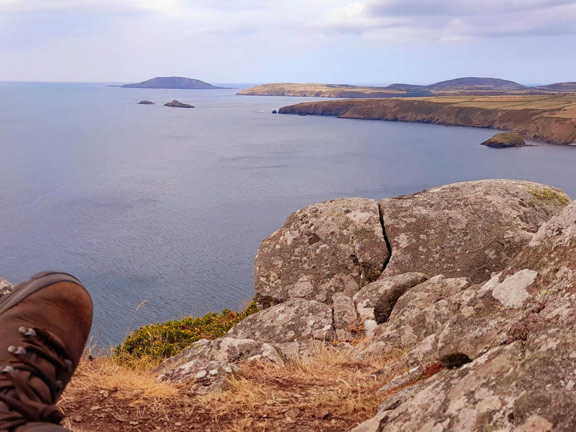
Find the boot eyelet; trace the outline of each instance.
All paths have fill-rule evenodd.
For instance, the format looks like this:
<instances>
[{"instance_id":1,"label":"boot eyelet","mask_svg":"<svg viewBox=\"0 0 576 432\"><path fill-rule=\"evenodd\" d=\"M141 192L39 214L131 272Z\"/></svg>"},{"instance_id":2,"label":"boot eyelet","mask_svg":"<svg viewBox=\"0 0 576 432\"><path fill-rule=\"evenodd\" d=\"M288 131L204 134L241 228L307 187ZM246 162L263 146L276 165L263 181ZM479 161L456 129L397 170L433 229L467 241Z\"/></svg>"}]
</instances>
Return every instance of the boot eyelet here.
<instances>
[{"instance_id":1,"label":"boot eyelet","mask_svg":"<svg viewBox=\"0 0 576 432\"><path fill-rule=\"evenodd\" d=\"M5 374L9 374L13 372L14 370L15 369L11 366L5 366L0 372L0 373Z\"/></svg>"},{"instance_id":2,"label":"boot eyelet","mask_svg":"<svg viewBox=\"0 0 576 432\"><path fill-rule=\"evenodd\" d=\"M36 337L37 333L36 332L33 328L29 328L22 326L18 329L21 334L27 337Z\"/></svg>"},{"instance_id":3,"label":"boot eyelet","mask_svg":"<svg viewBox=\"0 0 576 432\"><path fill-rule=\"evenodd\" d=\"M12 346L8 346L7 351L12 354L17 350L16 346L10 345Z\"/></svg>"},{"instance_id":4,"label":"boot eyelet","mask_svg":"<svg viewBox=\"0 0 576 432\"><path fill-rule=\"evenodd\" d=\"M25 348L21 347L19 347L15 350L14 355L19 356L27 355L26 354L27 352Z\"/></svg>"},{"instance_id":5,"label":"boot eyelet","mask_svg":"<svg viewBox=\"0 0 576 432\"><path fill-rule=\"evenodd\" d=\"M68 371L70 371L72 370L74 365L72 361L68 359L66 359L65 358L64 363L68 369Z\"/></svg>"}]
</instances>

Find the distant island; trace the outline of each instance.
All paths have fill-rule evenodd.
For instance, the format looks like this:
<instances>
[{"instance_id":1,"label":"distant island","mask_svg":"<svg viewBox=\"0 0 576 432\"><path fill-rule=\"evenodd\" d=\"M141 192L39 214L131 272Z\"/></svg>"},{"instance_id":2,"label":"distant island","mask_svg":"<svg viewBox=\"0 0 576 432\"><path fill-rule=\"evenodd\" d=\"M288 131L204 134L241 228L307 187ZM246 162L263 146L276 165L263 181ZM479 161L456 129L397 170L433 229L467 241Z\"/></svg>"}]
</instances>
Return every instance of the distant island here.
<instances>
[{"instance_id":1,"label":"distant island","mask_svg":"<svg viewBox=\"0 0 576 432\"><path fill-rule=\"evenodd\" d=\"M159 89L222 89L223 87L214 86L206 82L200 80L182 77L157 77L138 83L121 85L122 88L136 88Z\"/></svg>"},{"instance_id":2,"label":"distant island","mask_svg":"<svg viewBox=\"0 0 576 432\"><path fill-rule=\"evenodd\" d=\"M507 148L514 148L523 147L527 146L526 142L520 134L516 133L505 132L496 134L489 139L480 144L488 147L500 149Z\"/></svg>"},{"instance_id":3,"label":"distant island","mask_svg":"<svg viewBox=\"0 0 576 432\"><path fill-rule=\"evenodd\" d=\"M449 95L492 96L515 94L520 95L541 95L576 92L576 82L557 83L543 86L533 87L524 86L513 81L496 78L470 77L464 77L455 79L443 81L428 85L420 85L396 83L385 87L359 86L342 84L294 83L274 83L261 85L241 90L237 95L282 96L321 97L342 98L378 98L401 97L450 96Z\"/></svg>"}]
</instances>

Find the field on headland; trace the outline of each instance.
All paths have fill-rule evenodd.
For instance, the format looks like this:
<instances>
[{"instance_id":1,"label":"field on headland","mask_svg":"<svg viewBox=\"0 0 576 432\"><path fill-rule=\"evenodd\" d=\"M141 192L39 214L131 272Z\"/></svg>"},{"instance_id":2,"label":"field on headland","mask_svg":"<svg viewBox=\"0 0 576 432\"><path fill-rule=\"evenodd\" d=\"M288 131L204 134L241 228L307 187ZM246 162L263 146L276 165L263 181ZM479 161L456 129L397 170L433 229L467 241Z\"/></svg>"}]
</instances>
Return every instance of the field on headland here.
<instances>
[{"instance_id":1,"label":"field on headland","mask_svg":"<svg viewBox=\"0 0 576 432\"><path fill-rule=\"evenodd\" d=\"M538 95L522 96L516 95L494 96L454 96L411 98L365 99L355 99L315 102L298 104L281 108L278 112L285 114L336 116L342 118L418 122L473 127L491 128L516 132L528 138L558 144L576 144L576 95L557 94L555 95Z\"/></svg>"},{"instance_id":2,"label":"field on headland","mask_svg":"<svg viewBox=\"0 0 576 432\"><path fill-rule=\"evenodd\" d=\"M370 98L393 97L418 97L459 95L464 96L535 95L557 95L563 92L568 93L576 91L576 83L572 82L558 83L544 86L530 87L511 81L497 78L463 77L439 82L427 85L420 85L396 83L385 87L347 85L343 84L301 83L272 83L260 85L245 89L239 92L238 95L269 96L321 97L334 98Z\"/></svg>"},{"instance_id":3,"label":"field on headland","mask_svg":"<svg viewBox=\"0 0 576 432\"><path fill-rule=\"evenodd\" d=\"M241 95L274 96L311 97L344 98L374 98L402 96L407 94L405 90L390 89L379 87L367 87L347 85L309 83L308 84L286 83L271 83L257 86L241 90L236 94Z\"/></svg>"}]
</instances>

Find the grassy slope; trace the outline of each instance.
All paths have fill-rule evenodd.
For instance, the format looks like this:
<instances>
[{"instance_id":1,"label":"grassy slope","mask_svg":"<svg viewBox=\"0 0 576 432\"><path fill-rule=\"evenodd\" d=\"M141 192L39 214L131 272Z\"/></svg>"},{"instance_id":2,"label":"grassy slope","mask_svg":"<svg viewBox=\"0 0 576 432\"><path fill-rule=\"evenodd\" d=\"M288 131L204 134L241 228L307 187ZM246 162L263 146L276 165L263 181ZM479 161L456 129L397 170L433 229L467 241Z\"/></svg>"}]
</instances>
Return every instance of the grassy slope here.
<instances>
[{"instance_id":1,"label":"grassy slope","mask_svg":"<svg viewBox=\"0 0 576 432\"><path fill-rule=\"evenodd\" d=\"M416 96L448 96L457 95L466 96L481 95L485 96L508 95L553 95L560 90L552 88L529 88L513 90L495 89L488 86L470 86L438 88L408 86L404 88L394 88L313 83L270 83L241 90L237 95L272 96L315 97L340 98L366 98Z\"/></svg>"},{"instance_id":2,"label":"grassy slope","mask_svg":"<svg viewBox=\"0 0 576 432\"><path fill-rule=\"evenodd\" d=\"M246 432L261 431L336 431L347 430L376 414L378 407L387 397L425 377L418 378L382 394L376 392L393 377L409 369L400 352L387 356L358 358L351 347L318 345L309 357L298 358L282 366L266 362L243 363L239 374L230 379L227 391L201 396L188 394L186 385L175 385L156 382L154 374L148 370L153 363L135 369L125 367L114 358L84 359L59 405L66 415L65 425L74 432L118 432L128 430L160 430L168 432L185 430Z\"/></svg>"},{"instance_id":3,"label":"grassy slope","mask_svg":"<svg viewBox=\"0 0 576 432\"><path fill-rule=\"evenodd\" d=\"M239 95L280 96L313 97L330 97L334 98L349 97L383 97L400 96L406 94L406 91L389 89L378 87L368 87L339 85L317 84L313 83L307 84L285 83L272 83L253 87L248 89L244 89L237 93Z\"/></svg>"},{"instance_id":4,"label":"grassy slope","mask_svg":"<svg viewBox=\"0 0 576 432\"><path fill-rule=\"evenodd\" d=\"M463 126L495 128L519 133L526 137L561 144L576 143L576 95L557 95L542 96L519 96L515 95L497 96L459 96L412 98L366 99L354 99L305 103L281 108L280 113L308 115L324 115L358 119L372 119L421 122Z\"/></svg>"}]
</instances>

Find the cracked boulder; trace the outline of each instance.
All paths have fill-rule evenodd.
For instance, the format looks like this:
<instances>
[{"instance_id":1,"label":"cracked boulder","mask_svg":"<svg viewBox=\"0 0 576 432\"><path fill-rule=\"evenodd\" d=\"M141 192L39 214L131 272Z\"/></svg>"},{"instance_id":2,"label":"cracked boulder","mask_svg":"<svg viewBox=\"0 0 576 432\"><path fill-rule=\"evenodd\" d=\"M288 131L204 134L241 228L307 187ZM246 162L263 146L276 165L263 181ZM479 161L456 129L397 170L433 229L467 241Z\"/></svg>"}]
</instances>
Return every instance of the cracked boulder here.
<instances>
[{"instance_id":1,"label":"cracked boulder","mask_svg":"<svg viewBox=\"0 0 576 432\"><path fill-rule=\"evenodd\" d=\"M383 275L387 276L411 272L421 272L431 276L441 274L447 277L467 277L472 283L480 283L488 280L494 272L502 271L512 259L529 241L542 224L559 213L571 201L565 193L549 186L530 182L507 180L484 180L452 184L427 190L417 194L385 199L379 202L383 218L386 234L393 253Z\"/></svg>"},{"instance_id":2,"label":"cracked boulder","mask_svg":"<svg viewBox=\"0 0 576 432\"><path fill-rule=\"evenodd\" d=\"M163 362L157 370L159 381L182 382L190 383L190 393L202 394L224 390L227 376L237 371L241 362L248 361L266 360L280 364L284 362L285 358L276 348L269 344L249 339L241 339L229 337L225 337L213 340L201 339L175 356Z\"/></svg>"},{"instance_id":3,"label":"cracked boulder","mask_svg":"<svg viewBox=\"0 0 576 432\"><path fill-rule=\"evenodd\" d=\"M572 203L559 215L544 224L508 267L485 283L471 287L450 297L456 307L448 324L437 330L438 349L437 356L441 359L461 357L468 360L455 365L456 369L447 369L424 381L419 381L415 392L394 404L385 403L377 416L357 427L356 432L420 430L425 431L482 431L486 430L536 432L554 431L565 432L576 430L576 413L573 408L576 404L576 264L576 204Z\"/></svg>"},{"instance_id":4,"label":"cracked boulder","mask_svg":"<svg viewBox=\"0 0 576 432\"><path fill-rule=\"evenodd\" d=\"M229 331L228 336L236 338L249 338L272 344L288 356L302 353L308 348L310 341L330 341L334 338L333 317L332 308L324 303L299 298L295 298L253 314L243 320Z\"/></svg>"},{"instance_id":5,"label":"cracked boulder","mask_svg":"<svg viewBox=\"0 0 576 432\"><path fill-rule=\"evenodd\" d=\"M255 282L256 300L261 308L266 308L293 298L301 298L331 304L334 293L341 292L351 297L362 287L378 278L389 256L389 252L385 241L377 202L371 199L355 198L344 198L312 205L291 214L282 227L261 243L255 262Z\"/></svg>"}]
</instances>

